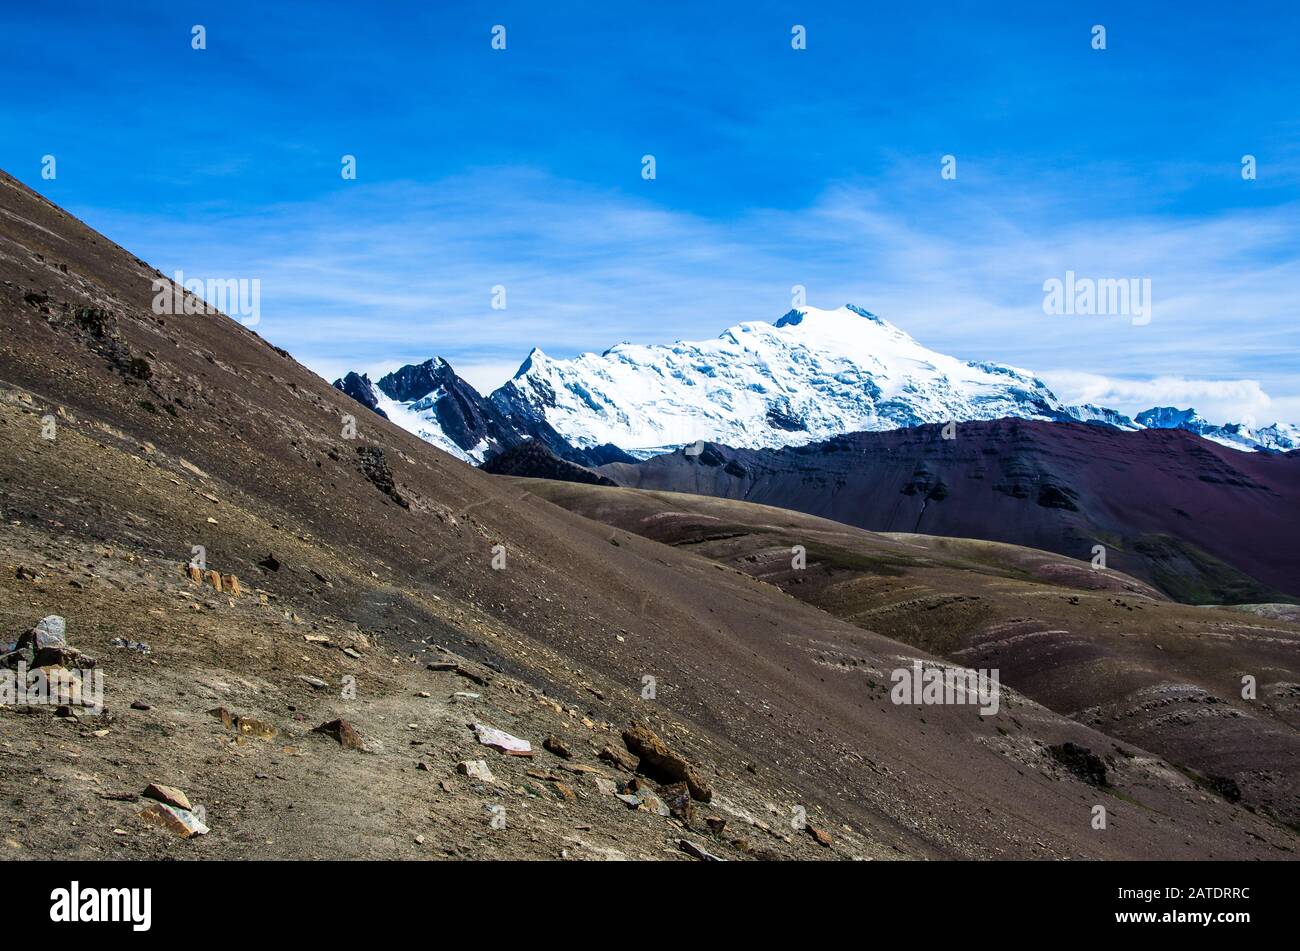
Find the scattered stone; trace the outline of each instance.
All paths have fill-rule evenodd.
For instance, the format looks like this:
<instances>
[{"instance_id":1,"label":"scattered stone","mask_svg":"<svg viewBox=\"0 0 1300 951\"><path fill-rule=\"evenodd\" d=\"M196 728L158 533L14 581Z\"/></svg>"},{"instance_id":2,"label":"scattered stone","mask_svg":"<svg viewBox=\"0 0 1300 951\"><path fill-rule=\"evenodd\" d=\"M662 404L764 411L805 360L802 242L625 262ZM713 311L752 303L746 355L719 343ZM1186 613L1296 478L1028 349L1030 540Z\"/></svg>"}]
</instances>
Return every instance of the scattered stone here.
<instances>
[{"instance_id":1,"label":"scattered stone","mask_svg":"<svg viewBox=\"0 0 1300 951\"><path fill-rule=\"evenodd\" d=\"M642 799L645 806L651 811L662 817L668 817L672 814L667 805L658 795L651 793L643 793Z\"/></svg>"},{"instance_id":2,"label":"scattered stone","mask_svg":"<svg viewBox=\"0 0 1300 951\"><path fill-rule=\"evenodd\" d=\"M825 831L811 823L805 823L805 831L820 845L827 848L831 847L833 843L831 836Z\"/></svg>"},{"instance_id":3,"label":"scattered stone","mask_svg":"<svg viewBox=\"0 0 1300 951\"><path fill-rule=\"evenodd\" d=\"M726 827L726 819L721 817L706 817L706 823L711 832L716 836L721 837Z\"/></svg>"},{"instance_id":4,"label":"scattered stone","mask_svg":"<svg viewBox=\"0 0 1300 951\"><path fill-rule=\"evenodd\" d=\"M135 700L130 704L130 708L139 711L146 711L151 710L151 706L148 704L140 700Z\"/></svg>"},{"instance_id":5,"label":"scattered stone","mask_svg":"<svg viewBox=\"0 0 1300 951\"><path fill-rule=\"evenodd\" d=\"M533 753L531 745L528 741L515 737L505 732L480 723L473 723L472 727L480 744L488 746L508 755L532 757Z\"/></svg>"},{"instance_id":6,"label":"scattered stone","mask_svg":"<svg viewBox=\"0 0 1300 951\"><path fill-rule=\"evenodd\" d=\"M495 779L484 759L474 761L462 761L457 766L458 773L474 780L489 783L494 783Z\"/></svg>"},{"instance_id":7,"label":"scattered stone","mask_svg":"<svg viewBox=\"0 0 1300 951\"><path fill-rule=\"evenodd\" d=\"M633 794L621 793L615 793L615 797L621 801L631 809L635 810L641 806L642 802L641 798Z\"/></svg>"},{"instance_id":8,"label":"scattered stone","mask_svg":"<svg viewBox=\"0 0 1300 951\"><path fill-rule=\"evenodd\" d=\"M617 787L614 782L605 777L599 776L594 776L593 780L598 790L604 795L618 795Z\"/></svg>"},{"instance_id":9,"label":"scattered stone","mask_svg":"<svg viewBox=\"0 0 1300 951\"><path fill-rule=\"evenodd\" d=\"M116 648L130 650L139 653L144 656L151 654L151 648L147 643L135 641L122 637L115 637L110 641L110 645Z\"/></svg>"},{"instance_id":10,"label":"scattered stone","mask_svg":"<svg viewBox=\"0 0 1300 951\"><path fill-rule=\"evenodd\" d=\"M689 786L684 782L663 786L660 791L664 801L668 807L671 815L689 827L695 827L698 822L698 814L690 793Z\"/></svg>"},{"instance_id":11,"label":"scattered stone","mask_svg":"<svg viewBox=\"0 0 1300 951\"><path fill-rule=\"evenodd\" d=\"M299 675L298 679L314 689L320 690L328 688L329 684L325 681L316 677L308 675Z\"/></svg>"},{"instance_id":12,"label":"scattered stone","mask_svg":"<svg viewBox=\"0 0 1300 951\"><path fill-rule=\"evenodd\" d=\"M489 682L489 677L481 672L477 672L461 664L457 664L453 670L456 674L467 679L480 686L487 686Z\"/></svg>"},{"instance_id":13,"label":"scattered stone","mask_svg":"<svg viewBox=\"0 0 1300 951\"><path fill-rule=\"evenodd\" d=\"M572 751L565 745L561 739L553 734L547 736L544 742L544 748L555 755L565 759L571 759L573 755Z\"/></svg>"},{"instance_id":14,"label":"scattered stone","mask_svg":"<svg viewBox=\"0 0 1300 951\"><path fill-rule=\"evenodd\" d=\"M176 787L160 784L151 783L143 792L144 797L162 802L179 809L191 811L193 808L185 793Z\"/></svg>"},{"instance_id":15,"label":"scattered stone","mask_svg":"<svg viewBox=\"0 0 1300 951\"><path fill-rule=\"evenodd\" d=\"M321 733L335 739L343 748L366 752L366 746L360 735L347 721L340 718L324 723L313 729L313 732Z\"/></svg>"},{"instance_id":16,"label":"scattered stone","mask_svg":"<svg viewBox=\"0 0 1300 951\"><path fill-rule=\"evenodd\" d=\"M66 622L63 617L56 615L45 616L29 631L20 636L16 648L20 650L29 646L37 651L47 649L64 648L68 647L66 639Z\"/></svg>"},{"instance_id":17,"label":"scattered stone","mask_svg":"<svg viewBox=\"0 0 1300 951\"><path fill-rule=\"evenodd\" d=\"M637 771L666 782L686 782L693 798L706 803L712 800L712 789L702 775L682 757L674 752L651 730L643 724L635 724L623 733L624 742L630 752L639 757Z\"/></svg>"},{"instance_id":18,"label":"scattered stone","mask_svg":"<svg viewBox=\"0 0 1300 951\"><path fill-rule=\"evenodd\" d=\"M630 772L636 770L638 760L626 751L612 746L606 745L598 755L599 759L613 763L620 768Z\"/></svg>"},{"instance_id":19,"label":"scattered stone","mask_svg":"<svg viewBox=\"0 0 1300 951\"><path fill-rule=\"evenodd\" d=\"M242 736L247 736L269 741L277 735L278 731L274 726L252 718L233 714L223 706L208 711L209 714L221 720L226 728L236 731Z\"/></svg>"},{"instance_id":20,"label":"scattered stone","mask_svg":"<svg viewBox=\"0 0 1300 951\"><path fill-rule=\"evenodd\" d=\"M151 802L139 815L143 820L172 832L182 838L187 838L208 833L209 828L188 810L177 808L163 802Z\"/></svg>"},{"instance_id":21,"label":"scattered stone","mask_svg":"<svg viewBox=\"0 0 1300 951\"><path fill-rule=\"evenodd\" d=\"M716 856L704 849L700 846L685 839L678 840L678 848L682 851L702 861L724 861L720 857Z\"/></svg>"}]
</instances>

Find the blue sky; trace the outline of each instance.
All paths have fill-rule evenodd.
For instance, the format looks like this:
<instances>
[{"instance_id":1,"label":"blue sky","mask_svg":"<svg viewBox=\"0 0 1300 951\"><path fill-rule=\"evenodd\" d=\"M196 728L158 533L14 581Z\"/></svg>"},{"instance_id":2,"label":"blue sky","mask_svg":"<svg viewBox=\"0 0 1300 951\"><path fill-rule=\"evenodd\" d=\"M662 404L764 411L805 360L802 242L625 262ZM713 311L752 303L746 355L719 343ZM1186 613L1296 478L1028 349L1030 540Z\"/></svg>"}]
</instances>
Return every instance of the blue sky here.
<instances>
[{"instance_id":1,"label":"blue sky","mask_svg":"<svg viewBox=\"0 0 1300 951\"><path fill-rule=\"evenodd\" d=\"M790 307L791 285L801 284L818 307L852 301L883 315L931 347L972 359L995 359L1039 371L1067 398L1089 398L1130 411L1156 403L1194 404L1211 418L1300 419L1300 16L1294 4L968 3L875 6L853 3L588 4L554 3L289 4L171 3L7 5L0 15L0 165L167 273L262 281L261 334L330 378L350 366L375 371L440 353L482 389L503 381L534 344L559 357L616 344L706 338L741 320L773 320ZM1070 270L1083 277L1152 279L1152 321L1043 314L1043 282ZM342 155L357 156L357 180L340 178ZM791 49L792 25L806 26L807 50ZM1244 154L1257 156L1258 179L1242 180ZM206 27L207 49L191 49L192 25ZM42 156L56 156L57 179L41 179ZM941 178L941 156L956 156L957 178ZM493 25L506 26L506 50L491 49ZM506 287L507 309L491 309L493 285ZM655 155L657 178L641 178L642 155ZM1091 49L1093 25L1106 27L1106 50Z\"/></svg>"}]
</instances>

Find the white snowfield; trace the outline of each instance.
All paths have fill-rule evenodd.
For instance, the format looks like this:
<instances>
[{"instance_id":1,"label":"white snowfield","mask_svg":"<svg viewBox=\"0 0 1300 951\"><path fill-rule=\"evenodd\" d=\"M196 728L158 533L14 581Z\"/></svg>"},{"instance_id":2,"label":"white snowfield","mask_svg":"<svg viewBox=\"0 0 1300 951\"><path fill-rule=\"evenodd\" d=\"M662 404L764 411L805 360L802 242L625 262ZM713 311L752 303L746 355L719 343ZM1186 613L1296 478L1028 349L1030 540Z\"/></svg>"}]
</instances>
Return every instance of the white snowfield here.
<instances>
[{"instance_id":1,"label":"white snowfield","mask_svg":"<svg viewBox=\"0 0 1300 951\"><path fill-rule=\"evenodd\" d=\"M466 450L457 445L443 430L438 420L434 407L444 394L441 388L419 400L403 403L391 399L376 387L371 388L380 409L384 411L391 422L459 459L473 465L481 464L484 460L485 443L481 443L472 449Z\"/></svg>"},{"instance_id":2,"label":"white snowfield","mask_svg":"<svg viewBox=\"0 0 1300 951\"><path fill-rule=\"evenodd\" d=\"M524 401L574 444L585 447L609 442L639 456L703 440L750 448L798 445L856 431L875 431L954 420L990 420L1007 416L1057 420L1070 414L1042 381L1026 371L999 364L967 362L927 349L893 324L850 304L835 310L803 308L789 312L775 323L747 322L731 327L714 340L658 346L622 344L599 355L587 353L570 360L553 360L535 349L515 377L493 395Z\"/></svg>"}]
</instances>

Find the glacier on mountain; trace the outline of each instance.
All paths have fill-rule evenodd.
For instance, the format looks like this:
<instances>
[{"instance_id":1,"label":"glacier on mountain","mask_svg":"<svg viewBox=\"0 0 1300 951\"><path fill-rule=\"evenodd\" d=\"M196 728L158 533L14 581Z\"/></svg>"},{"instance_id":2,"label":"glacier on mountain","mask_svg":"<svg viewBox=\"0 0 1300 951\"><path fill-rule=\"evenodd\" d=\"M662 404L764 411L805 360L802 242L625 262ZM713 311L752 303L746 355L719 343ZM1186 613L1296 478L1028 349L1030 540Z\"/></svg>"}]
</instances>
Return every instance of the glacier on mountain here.
<instances>
[{"instance_id":1,"label":"glacier on mountain","mask_svg":"<svg viewBox=\"0 0 1300 951\"><path fill-rule=\"evenodd\" d=\"M657 345L620 344L599 355L588 353L569 360L553 360L535 348L513 378L488 398L507 411L537 414L577 446L613 443L639 458L701 440L748 448L769 448L806 443L853 431L890 429L951 420L995 419L1006 416L1054 420L1070 416L1043 381L1028 372L997 363L962 361L926 348L898 328L866 310L849 305L833 310L793 309L775 323L747 322L730 327L714 340Z\"/></svg>"},{"instance_id":2,"label":"glacier on mountain","mask_svg":"<svg viewBox=\"0 0 1300 951\"><path fill-rule=\"evenodd\" d=\"M1014 417L1052 421L1075 421L1127 430L1177 427L1240 450L1288 451L1300 447L1300 428L1283 423L1257 428L1243 423L1211 424L1193 411L1158 406L1133 417L1093 404L1066 405L1032 372L990 361L965 361L926 348L896 326L852 304L829 310L806 307L791 310L774 323L757 321L734 324L713 340L656 345L620 344L601 353L556 360L533 348L512 379L484 398L440 357L403 367L372 384L367 376L349 373L334 385L376 412L465 461L477 464L524 441L538 439L562 459L585 466L644 458L702 441L742 448L775 448L814 442L857 431L880 431L924 424Z\"/></svg>"}]
</instances>

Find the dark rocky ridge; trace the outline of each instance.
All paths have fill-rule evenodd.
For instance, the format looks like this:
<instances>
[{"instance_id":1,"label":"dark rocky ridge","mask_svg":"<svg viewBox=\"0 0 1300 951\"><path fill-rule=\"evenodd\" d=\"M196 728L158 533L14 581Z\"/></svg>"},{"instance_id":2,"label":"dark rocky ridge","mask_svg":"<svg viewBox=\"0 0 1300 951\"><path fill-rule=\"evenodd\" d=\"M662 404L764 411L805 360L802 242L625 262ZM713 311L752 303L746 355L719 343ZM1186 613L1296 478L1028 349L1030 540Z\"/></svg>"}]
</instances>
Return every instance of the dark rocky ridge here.
<instances>
[{"instance_id":1,"label":"dark rocky ridge","mask_svg":"<svg viewBox=\"0 0 1300 951\"><path fill-rule=\"evenodd\" d=\"M376 390L394 401L408 404L414 412L432 411L443 433L459 447L467 452L486 444L485 459L530 442L541 444L557 457L579 466L593 466L616 462L634 462L633 458L611 444L583 450L571 444L543 419L531 413L515 413L482 395L470 384L458 375L446 360L437 357L420 364L406 365L372 383L366 376L352 372L334 382L334 386L386 418L377 401Z\"/></svg>"},{"instance_id":2,"label":"dark rocky ridge","mask_svg":"<svg viewBox=\"0 0 1300 951\"><path fill-rule=\"evenodd\" d=\"M387 420L387 414L378 405L374 390L374 385L367 375L354 373L350 371L342 378L334 382L334 386Z\"/></svg>"},{"instance_id":3,"label":"dark rocky ridge","mask_svg":"<svg viewBox=\"0 0 1300 951\"><path fill-rule=\"evenodd\" d=\"M1293 543L1300 529L1300 454L1242 453L1177 429L1128 432L1097 425L1007 419L957 424L954 439L944 440L940 426L852 434L819 443L776 450L739 450L707 444L697 456L678 451L633 465L615 464L599 469L621 485L696 493L757 502L821 516L871 530L987 539L1017 544L1090 560L1095 545L1105 545L1107 564L1148 581L1176 599L1192 603L1246 603L1300 599L1300 549Z\"/></svg>"},{"instance_id":4,"label":"dark rocky ridge","mask_svg":"<svg viewBox=\"0 0 1300 951\"><path fill-rule=\"evenodd\" d=\"M612 480L591 470L559 458L544 445L534 440L513 447L487 460L481 468L491 474L536 478L596 485L616 486Z\"/></svg>"}]
</instances>

